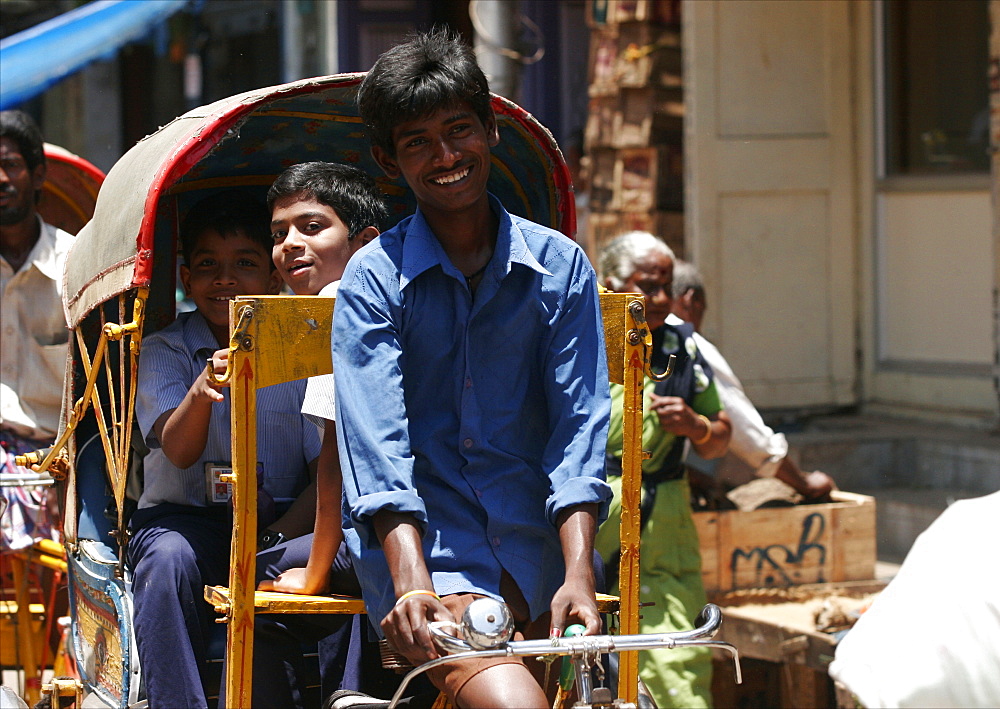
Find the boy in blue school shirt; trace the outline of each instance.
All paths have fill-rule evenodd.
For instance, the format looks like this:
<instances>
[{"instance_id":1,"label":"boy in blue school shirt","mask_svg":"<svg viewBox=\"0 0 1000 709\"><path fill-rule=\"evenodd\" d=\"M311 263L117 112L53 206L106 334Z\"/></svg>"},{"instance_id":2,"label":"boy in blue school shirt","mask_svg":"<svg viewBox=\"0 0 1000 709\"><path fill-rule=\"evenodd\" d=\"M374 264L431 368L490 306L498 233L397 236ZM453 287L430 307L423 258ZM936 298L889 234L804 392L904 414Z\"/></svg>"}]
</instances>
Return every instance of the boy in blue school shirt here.
<instances>
[{"instance_id":1,"label":"boy in blue school shirt","mask_svg":"<svg viewBox=\"0 0 1000 709\"><path fill-rule=\"evenodd\" d=\"M359 251L349 263L339 289L333 334L339 449L353 528L345 532L371 619L395 648L416 664L439 655L426 628L429 620L455 620L477 596L501 598L511 607L519 636L547 637L578 621L592 634L600 631L592 557L594 532L611 496L604 478L604 454L610 410L605 349L595 274L580 246L557 232L509 214L486 190L492 146L500 141L487 82L469 47L443 30L416 37L382 54L359 87L359 110L373 141L372 154L389 178L403 177L416 196L419 211ZM519 658L448 664L429 672L432 682L459 706L545 707L549 704L538 682Z\"/></svg>"},{"instance_id":2,"label":"boy in blue school shirt","mask_svg":"<svg viewBox=\"0 0 1000 709\"><path fill-rule=\"evenodd\" d=\"M224 372L228 353L229 302L234 296L276 293L282 283L272 264L268 211L262 204L231 191L210 197L195 205L183 222L180 234L184 263L179 270L186 294L196 303L197 311L180 314L174 323L144 340L139 366L136 411L139 428L151 452L144 458L144 489L130 523L129 563L133 571L134 626L148 704L152 707L208 707L203 682L207 637L214 619L210 606L203 601L203 586L227 583L231 540L231 517L228 487L218 479L218 472L231 466L230 411L226 388L207 379L206 359L211 358L218 373ZM304 380L262 388L257 397L260 499L274 501L273 515L265 510L258 524L294 537L310 531L316 496L302 492L313 487L310 478L321 445L315 428L300 414L305 384Z\"/></svg>"}]
</instances>

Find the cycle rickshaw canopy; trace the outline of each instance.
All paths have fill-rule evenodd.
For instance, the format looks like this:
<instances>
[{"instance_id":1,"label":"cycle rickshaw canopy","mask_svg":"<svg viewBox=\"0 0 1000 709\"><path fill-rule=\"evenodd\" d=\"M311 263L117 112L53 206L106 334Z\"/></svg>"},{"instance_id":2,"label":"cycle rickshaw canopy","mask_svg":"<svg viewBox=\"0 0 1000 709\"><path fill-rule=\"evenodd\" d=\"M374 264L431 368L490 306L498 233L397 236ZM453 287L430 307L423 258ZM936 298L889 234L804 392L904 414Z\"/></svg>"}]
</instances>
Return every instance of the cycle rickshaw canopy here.
<instances>
[{"instance_id":1,"label":"cycle rickshaw canopy","mask_svg":"<svg viewBox=\"0 0 1000 709\"><path fill-rule=\"evenodd\" d=\"M79 235L66 270L66 319L72 328L96 306L132 288L149 287L162 269L170 270L175 257L174 236L176 225L192 204L213 191L236 186L259 190L261 198L278 173L293 164L314 160L353 164L376 177L389 202L393 222L413 213L415 202L404 182L385 179L371 155L355 105L355 93L364 74L357 73L310 79L251 91L189 111L136 144L110 169L91 221ZM501 139L493 154L489 188L511 212L555 228L572 237L577 224L568 169L551 134L528 113L503 97L492 97Z\"/></svg>"}]
</instances>

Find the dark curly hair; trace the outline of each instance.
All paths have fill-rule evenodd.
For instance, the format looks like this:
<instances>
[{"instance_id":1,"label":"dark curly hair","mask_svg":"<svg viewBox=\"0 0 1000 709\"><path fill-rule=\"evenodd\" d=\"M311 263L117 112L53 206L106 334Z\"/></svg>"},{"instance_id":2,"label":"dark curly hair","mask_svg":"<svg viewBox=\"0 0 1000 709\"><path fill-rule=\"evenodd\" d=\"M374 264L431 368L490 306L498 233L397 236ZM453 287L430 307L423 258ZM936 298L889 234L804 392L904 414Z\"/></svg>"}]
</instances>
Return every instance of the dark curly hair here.
<instances>
[{"instance_id":1,"label":"dark curly hair","mask_svg":"<svg viewBox=\"0 0 1000 709\"><path fill-rule=\"evenodd\" d=\"M270 255L273 243L270 231L270 212L260 200L239 189L229 189L204 198L192 206L180 226L181 251L186 264L191 265L191 255L197 247L198 241L207 230L212 230L224 236L228 236L241 232L252 241L262 247L265 253Z\"/></svg>"},{"instance_id":2,"label":"dark curly hair","mask_svg":"<svg viewBox=\"0 0 1000 709\"><path fill-rule=\"evenodd\" d=\"M349 240L354 238L365 228L373 226L382 231L388 218L388 212L384 198L374 179L362 170L350 165L326 162L309 162L295 165L287 169L276 178L267 195L267 206L272 212L275 203L278 199L301 192L332 208L347 228Z\"/></svg>"},{"instance_id":3,"label":"dark curly hair","mask_svg":"<svg viewBox=\"0 0 1000 709\"><path fill-rule=\"evenodd\" d=\"M467 102L485 125L493 115L488 82L470 46L457 35L443 28L436 28L427 33L412 35L405 41L382 54L365 77L358 90L358 109L372 142L393 156L392 131L399 123L423 117L442 107L453 106L460 102Z\"/></svg>"},{"instance_id":4,"label":"dark curly hair","mask_svg":"<svg viewBox=\"0 0 1000 709\"><path fill-rule=\"evenodd\" d=\"M0 112L0 137L6 137L14 141L29 170L33 171L38 166L46 162L44 151L44 142L40 129L30 115L20 110L5 110Z\"/></svg>"}]
</instances>

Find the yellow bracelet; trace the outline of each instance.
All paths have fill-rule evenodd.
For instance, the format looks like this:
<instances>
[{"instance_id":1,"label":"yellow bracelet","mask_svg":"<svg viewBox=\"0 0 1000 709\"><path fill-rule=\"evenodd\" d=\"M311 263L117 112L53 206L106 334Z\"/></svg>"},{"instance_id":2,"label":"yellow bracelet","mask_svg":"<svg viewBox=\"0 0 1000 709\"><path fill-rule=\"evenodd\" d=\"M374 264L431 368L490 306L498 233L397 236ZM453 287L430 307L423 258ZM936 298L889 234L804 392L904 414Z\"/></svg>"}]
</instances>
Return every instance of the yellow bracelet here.
<instances>
[{"instance_id":1,"label":"yellow bracelet","mask_svg":"<svg viewBox=\"0 0 1000 709\"><path fill-rule=\"evenodd\" d=\"M697 440L691 439L692 444L697 445L701 445L707 442L711 438L713 430L711 421L705 416L701 414L698 414L699 418L706 424L707 430L705 435L701 439Z\"/></svg>"},{"instance_id":2,"label":"yellow bracelet","mask_svg":"<svg viewBox=\"0 0 1000 709\"><path fill-rule=\"evenodd\" d=\"M440 601L441 599L435 592L428 590L416 589L418 590L412 590L404 594L397 599L395 605L398 605L410 597L418 595L428 595Z\"/></svg>"}]
</instances>

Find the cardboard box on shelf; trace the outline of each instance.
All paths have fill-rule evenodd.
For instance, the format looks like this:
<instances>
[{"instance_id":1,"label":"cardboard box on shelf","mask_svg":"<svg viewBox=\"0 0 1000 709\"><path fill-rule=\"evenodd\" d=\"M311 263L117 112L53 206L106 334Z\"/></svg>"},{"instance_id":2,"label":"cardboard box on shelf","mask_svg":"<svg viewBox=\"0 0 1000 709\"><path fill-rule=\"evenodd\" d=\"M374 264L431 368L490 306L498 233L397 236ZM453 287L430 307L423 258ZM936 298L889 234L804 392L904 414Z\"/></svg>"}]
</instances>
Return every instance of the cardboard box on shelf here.
<instances>
[{"instance_id":1,"label":"cardboard box on shelf","mask_svg":"<svg viewBox=\"0 0 1000 709\"><path fill-rule=\"evenodd\" d=\"M642 148L622 149L617 152L614 170L614 193L610 208L620 211L647 212L657 210L682 210L684 197L683 186L683 150L681 146L668 144L652 148Z\"/></svg>"}]
</instances>

